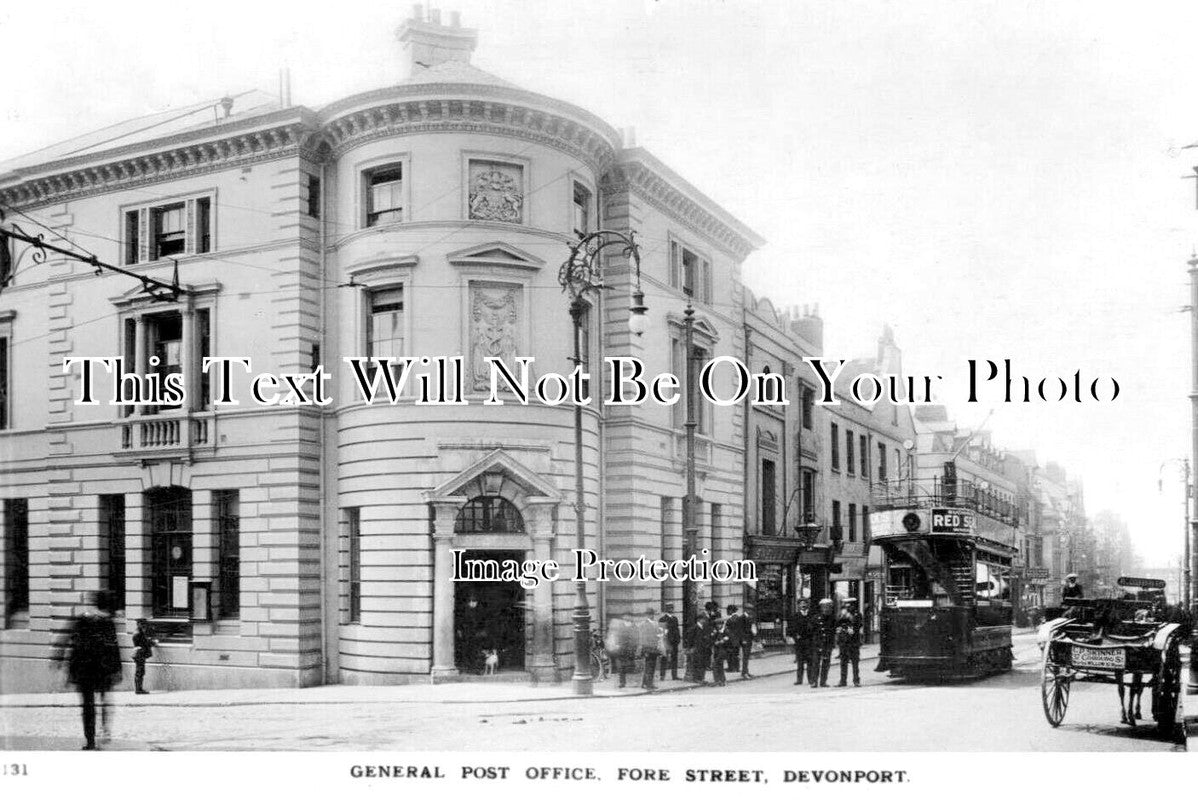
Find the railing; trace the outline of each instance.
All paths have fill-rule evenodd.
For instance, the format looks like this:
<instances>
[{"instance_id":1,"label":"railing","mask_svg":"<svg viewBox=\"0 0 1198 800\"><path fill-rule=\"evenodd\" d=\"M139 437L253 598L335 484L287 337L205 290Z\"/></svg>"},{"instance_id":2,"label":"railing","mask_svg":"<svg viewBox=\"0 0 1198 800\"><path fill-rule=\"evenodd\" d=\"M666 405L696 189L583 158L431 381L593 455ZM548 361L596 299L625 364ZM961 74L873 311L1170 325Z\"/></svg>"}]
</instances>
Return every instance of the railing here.
<instances>
[{"instance_id":1,"label":"railing","mask_svg":"<svg viewBox=\"0 0 1198 800\"><path fill-rule=\"evenodd\" d=\"M1017 526L1021 523L1017 504L1002 498L993 490L962 478L946 480L940 475L928 479L879 482L872 484L875 509L880 510L908 507L927 507L940 506L970 509L1009 525Z\"/></svg>"},{"instance_id":2,"label":"railing","mask_svg":"<svg viewBox=\"0 0 1198 800\"><path fill-rule=\"evenodd\" d=\"M206 418L174 417L157 417L133 418L121 422L121 449L126 452L161 451L176 449L187 449L191 447L208 444L210 436L210 420Z\"/></svg>"}]
</instances>

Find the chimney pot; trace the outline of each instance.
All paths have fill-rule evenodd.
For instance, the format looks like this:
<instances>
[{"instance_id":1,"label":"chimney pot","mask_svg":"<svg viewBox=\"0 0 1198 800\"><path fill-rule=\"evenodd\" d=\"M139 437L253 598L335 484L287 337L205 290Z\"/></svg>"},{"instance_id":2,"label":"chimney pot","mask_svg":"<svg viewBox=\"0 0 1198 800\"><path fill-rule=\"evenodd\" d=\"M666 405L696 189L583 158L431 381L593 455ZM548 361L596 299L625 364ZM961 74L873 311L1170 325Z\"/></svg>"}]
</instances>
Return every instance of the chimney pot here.
<instances>
[{"instance_id":1,"label":"chimney pot","mask_svg":"<svg viewBox=\"0 0 1198 800\"><path fill-rule=\"evenodd\" d=\"M450 16L451 22L452 27L456 28L461 27L461 15L459 11L453 11Z\"/></svg>"},{"instance_id":2,"label":"chimney pot","mask_svg":"<svg viewBox=\"0 0 1198 800\"><path fill-rule=\"evenodd\" d=\"M434 9L430 7L430 20L432 24L437 25L441 24L441 9Z\"/></svg>"},{"instance_id":3,"label":"chimney pot","mask_svg":"<svg viewBox=\"0 0 1198 800\"><path fill-rule=\"evenodd\" d=\"M413 11L411 19L418 22L423 20L423 5L419 3L413 5Z\"/></svg>"}]
</instances>

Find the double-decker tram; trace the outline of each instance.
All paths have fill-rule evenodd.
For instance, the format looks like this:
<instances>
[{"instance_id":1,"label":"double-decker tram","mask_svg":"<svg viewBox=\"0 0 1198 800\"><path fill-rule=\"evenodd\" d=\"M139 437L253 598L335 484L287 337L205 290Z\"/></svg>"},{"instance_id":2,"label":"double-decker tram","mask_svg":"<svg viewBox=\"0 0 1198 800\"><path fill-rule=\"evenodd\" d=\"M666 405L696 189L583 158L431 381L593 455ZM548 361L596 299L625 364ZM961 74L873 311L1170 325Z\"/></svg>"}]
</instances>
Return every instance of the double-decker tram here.
<instances>
[{"instance_id":1,"label":"double-decker tram","mask_svg":"<svg viewBox=\"0 0 1198 800\"><path fill-rule=\"evenodd\" d=\"M885 592L880 613L880 671L889 671L892 677L974 677L1009 669L1012 662L1012 637L1011 566L1015 551L1013 527L1002 519L979 513L977 508L962 506L928 506L912 503L871 514L873 541L881 547Z\"/></svg>"}]
</instances>

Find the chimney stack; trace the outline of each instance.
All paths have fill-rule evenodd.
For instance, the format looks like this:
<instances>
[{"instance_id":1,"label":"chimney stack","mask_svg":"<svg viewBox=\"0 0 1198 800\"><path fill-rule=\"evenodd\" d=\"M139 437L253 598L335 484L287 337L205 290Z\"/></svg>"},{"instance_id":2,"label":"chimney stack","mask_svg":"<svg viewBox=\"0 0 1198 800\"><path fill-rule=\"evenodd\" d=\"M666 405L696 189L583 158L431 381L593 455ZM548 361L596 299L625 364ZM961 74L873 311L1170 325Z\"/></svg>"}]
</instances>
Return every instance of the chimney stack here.
<instances>
[{"instance_id":1,"label":"chimney stack","mask_svg":"<svg viewBox=\"0 0 1198 800\"><path fill-rule=\"evenodd\" d=\"M813 346L816 354L821 353L823 346L823 323L818 314L818 303L812 307L804 304L801 309L801 316L791 321L790 326L792 332Z\"/></svg>"},{"instance_id":2,"label":"chimney stack","mask_svg":"<svg viewBox=\"0 0 1198 800\"><path fill-rule=\"evenodd\" d=\"M468 63L477 44L477 30L461 27L460 13L454 12L450 15L451 25L441 24L441 9L430 9L426 19L422 5L418 4L413 7L412 17L402 23L396 31L396 37L400 44L403 55L402 59L407 71L405 77L410 77L421 70L451 61Z\"/></svg>"}]
</instances>

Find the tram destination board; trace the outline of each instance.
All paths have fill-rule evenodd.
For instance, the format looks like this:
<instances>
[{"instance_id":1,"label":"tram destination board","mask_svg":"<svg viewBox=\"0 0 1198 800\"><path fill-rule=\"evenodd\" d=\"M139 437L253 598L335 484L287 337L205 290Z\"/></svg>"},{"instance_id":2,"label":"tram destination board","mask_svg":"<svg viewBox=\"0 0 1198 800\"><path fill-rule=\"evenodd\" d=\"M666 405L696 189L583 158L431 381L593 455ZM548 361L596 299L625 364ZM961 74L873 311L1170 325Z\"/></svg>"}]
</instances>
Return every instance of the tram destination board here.
<instances>
[{"instance_id":1,"label":"tram destination board","mask_svg":"<svg viewBox=\"0 0 1198 800\"><path fill-rule=\"evenodd\" d=\"M954 509L946 509L936 508L931 511L931 533L972 533L976 527L975 516L971 513Z\"/></svg>"},{"instance_id":2,"label":"tram destination board","mask_svg":"<svg viewBox=\"0 0 1198 800\"><path fill-rule=\"evenodd\" d=\"M1073 645L1071 649L1071 662L1074 667L1085 668L1112 669L1124 669L1126 665L1126 651L1123 647L1111 648L1095 648Z\"/></svg>"}]
</instances>

